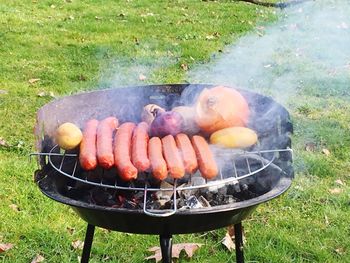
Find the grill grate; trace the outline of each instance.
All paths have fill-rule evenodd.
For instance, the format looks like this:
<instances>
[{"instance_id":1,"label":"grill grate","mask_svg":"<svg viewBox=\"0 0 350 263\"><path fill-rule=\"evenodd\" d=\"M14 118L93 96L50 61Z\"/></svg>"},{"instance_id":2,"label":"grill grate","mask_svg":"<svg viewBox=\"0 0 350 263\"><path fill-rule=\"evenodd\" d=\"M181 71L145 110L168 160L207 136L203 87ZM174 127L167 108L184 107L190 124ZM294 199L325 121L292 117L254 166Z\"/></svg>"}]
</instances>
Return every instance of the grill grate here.
<instances>
[{"instance_id":1,"label":"grill grate","mask_svg":"<svg viewBox=\"0 0 350 263\"><path fill-rule=\"evenodd\" d=\"M117 181L117 174L113 183L104 181L104 175L106 171L102 169L99 172L99 180L94 179L90 179L90 175L97 172L94 171L83 173L78 172L79 168L78 154L68 153L60 149L58 145L54 145L48 153L34 153L31 155L39 155L47 158L48 163L59 173L69 178L82 183L103 188L131 191L142 191L144 200L143 205L143 212L148 215L159 217L166 217L175 214L177 210L177 202L176 198L178 191L188 191L197 189L201 189L213 187L218 187L230 184L236 184L240 180L259 173L265 169L278 157L281 152L292 152L291 148L283 149L268 150L250 151L252 152L244 151L225 150L225 152L218 154L219 158L223 158L227 164L227 160L231 165L230 174L221 168L217 177L212 180L205 180L204 183L198 185L194 184L195 178L201 178L200 174L189 175L186 184L180 184L178 178L171 181L172 187L161 188L157 187L150 187L151 175L147 173L139 175L145 178L142 186L137 186L132 182L127 186L122 185ZM172 209L148 209L146 201L148 194L159 191L164 192L172 191Z\"/></svg>"}]
</instances>

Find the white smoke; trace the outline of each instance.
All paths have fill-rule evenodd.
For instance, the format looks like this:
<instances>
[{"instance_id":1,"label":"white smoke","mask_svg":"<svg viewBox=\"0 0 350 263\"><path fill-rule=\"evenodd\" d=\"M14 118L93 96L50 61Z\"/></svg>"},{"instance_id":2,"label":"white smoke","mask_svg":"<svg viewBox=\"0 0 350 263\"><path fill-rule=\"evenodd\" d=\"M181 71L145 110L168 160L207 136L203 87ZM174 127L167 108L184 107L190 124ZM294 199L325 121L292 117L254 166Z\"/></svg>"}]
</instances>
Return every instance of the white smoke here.
<instances>
[{"instance_id":1,"label":"white smoke","mask_svg":"<svg viewBox=\"0 0 350 263\"><path fill-rule=\"evenodd\" d=\"M299 90L306 89L320 96L325 94L329 95L340 92L345 95L350 95L350 1L324 0L309 2L279 11L279 20L272 25L256 27L259 33L254 32L242 38L235 44L226 48L221 56L210 64L202 66L198 66L188 74L188 81L194 83L204 83L221 84L236 86L270 95L283 104L288 104L292 96L297 96Z\"/></svg>"}]
</instances>

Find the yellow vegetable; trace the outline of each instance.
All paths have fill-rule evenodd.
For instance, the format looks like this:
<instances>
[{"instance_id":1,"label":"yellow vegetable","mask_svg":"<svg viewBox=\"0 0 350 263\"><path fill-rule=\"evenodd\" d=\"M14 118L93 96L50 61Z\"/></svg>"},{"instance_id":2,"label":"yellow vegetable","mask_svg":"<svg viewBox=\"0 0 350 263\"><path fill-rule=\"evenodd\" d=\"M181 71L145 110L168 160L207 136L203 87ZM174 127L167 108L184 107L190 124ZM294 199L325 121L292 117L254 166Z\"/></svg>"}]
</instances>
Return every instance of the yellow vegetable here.
<instances>
[{"instance_id":1,"label":"yellow vegetable","mask_svg":"<svg viewBox=\"0 0 350 263\"><path fill-rule=\"evenodd\" d=\"M245 127L229 127L231 128L227 128L219 130L213 133L210 137L210 143L213 144L217 144L224 147L231 148L245 148L254 145L257 141L258 137L255 131Z\"/></svg>"},{"instance_id":2,"label":"yellow vegetable","mask_svg":"<svg viewBox=\"0 0 350 263\"><path fill-rule=\"evenodd\" d=\"M62 149L69 150L74 148L78 146L80 143L82 139L82 133L80 129L75 124L67 122L59 126L57 130L56 131L56 139L57 143Z\"/></svg>"}]
</instances>

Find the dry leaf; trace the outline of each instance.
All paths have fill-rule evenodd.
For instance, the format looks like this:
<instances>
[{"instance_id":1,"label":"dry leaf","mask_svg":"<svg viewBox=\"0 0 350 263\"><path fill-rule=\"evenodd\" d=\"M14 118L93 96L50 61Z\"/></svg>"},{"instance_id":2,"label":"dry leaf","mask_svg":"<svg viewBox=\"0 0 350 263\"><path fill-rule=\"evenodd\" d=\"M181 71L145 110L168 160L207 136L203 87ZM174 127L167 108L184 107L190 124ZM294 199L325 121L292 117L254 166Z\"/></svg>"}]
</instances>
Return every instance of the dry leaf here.
<instances>
[{"instance_id":1,"label":"dry leaf","mask_svg":"<svg viewBox=\"0 0 350 263\"><path fill-rule=\"evenodd\" d=\"M18 212L20 211L19 207L15 204L10 204L9 206L13 211Z\"/></svg>"},{"instance_id":2,"label":"dry leaf","mask_svg":"<svg viewBox=\"0 0 350 263\"><path fill-rule=\"evenodd\" d=\"M145 81L147 78L145 75L141 74L139 76L139 80L141 81Z\"/></svg>"},{"instance_id":3,"label":"dry leaf","mask_svg":"<svg viewBox=\"0 0 350 263\"><path fill-rule=\"evenodd\" d=\"M235 245L233 241L232 236L229 236L231 235L227 232L225 236L222 240L221 243L230 251L234 250L235 249Z\"/></svg>"},{"instance_id":4,"label":"dry leaf","mask_svg":"<svg viewBox=\"0 0 350 263\"><path fill-rule=\"evenodd\" d=\"M29 79L28 83L29 82L31 84L33 84L41 80L38 78L32 78L34 79Z\"/></svg>"},{"instance_id":5,"label":"dry leaf","mask_svg":"<svg viewBox=\"0 0 350 263\"><path fill-rule=\"evenodd\" d=\"M188 69L188 65L183 63L183 64L180 65L181 68L185 71L189 70Z\"/></svg>"},{"instance_id":6,"label":"dry leaf","mask_svg":"<svg viewBox=\"0 0 350 263\"><path fill-rule=\"evenodd\" d=\"M330 151L328 149L324 148L323 150L322 148L322 153L326 155L327 156L328 156L330 155Z\"/></svg>"},{"instance_id":7,"label":"dry leaf","mask_svg":"<svg viewBox=\"0 0 350 263\"><path fill-rule=\"evenodd\" d=\"M9 146L7 142L1 137L0 138L0 146L8 147Z\"/></svg>"},{"instance_id":8,"label":"dry leaf","mask_svg":"<svg viewBox=\"0 0 350 263\"><path fill-rule=\"evenodd\" d=\"M206 40L211 40L216 38L212 35L207 35L206 38Z\"/></svg>"},{"instance_id":9,"label":"dry leaf","mask_svg":"<svg viewBox=\"0 0 350 263\"><path fill-rule=\"evenodd\" d=\"M55 96L53 92L51 90L49 93L42 91L40 92L38 92L37 95L39 97L50 97L55 98Z\"/></svg>"},{"instance_id":10,"label":"dry leaf","mask_svg":"<svg viewBox=\"0 0 350 263\"><path fill-rule=\"evenodd\" d=\"M73 241L71 244L74 249L77 249L82 250L84 246L84 242L80 240L75 240L77 241Z\"/></svg>"},{"instance_id":11,"label":"dry leaf","mask_svg":"<svg viewBox=\"0 0 350 263\"><path fill-rule=\"evenodd\" d=\"M332 194L339 194L343 192L343 190L339 188L332 188L334 189L329 189L329 192Z\"/></svg>"},{"instance_id":12,"label":"dry leaf","mask_svg":"<svg viewBox=\"0 0 350 263\"><path fill-rule=\"evenodd\" d=\"M42 262L46 259L41 255L40 254L36 255L36 257L30 262L33 263L37 263Z\"/></svg>"},{"instance_id":13,"label":"dry leaf","mask_svg":"<svg viewBox=\"0 0 350 263\"><path fill-rule=\"evenodd\" d=\"M340 247L340 248L335 249L335 252L340 255L343 255L345 252L344 248Z\"/></svg>"},{"instance_id":14,"label":"dry leaf","mask_svg":"<svg viewBox=\"0 0 350 263\"><path fill-rule=\"evenodd\" d=\"M338 179L334 181L336 182L335 183L339 185L343 185L341 186L345 185L343 181L339 179Z\"/></svg>"},{"instance_id":15,"label":"dry leaf","mask_svg":"<svg viewBox=\"0 0 350 263\"><path fill-rule=\"evenodd\" d=\"M3 94L8 94L8 91L4 90L0 90L0 95Z\"/></svg>"},{"instance_id":16,"label":"dry leaf","mask_svg":"<svg viewBox=\"0 0 350 263\"><path fill-rule=\"evenodd\" d=\"M10 243L0 243L0 253L6 252L7 251L12 248L13 248L14 245Z\"/></svg>"},{"instance_id":17,"label":"dry leaf","mask_svg":"<svg viewBox=\"0 0 350 263\"><path fill-rule=\"evenodd\" d=\"M194 243L182 243L178 244L174 244L172 247L172 258L179 258L182 251L184 250L188 258L192 258L192 257L196 250L202 246L202 244ZM160 247L153 247L147 250L154 253L154 254L150 256L145 258L146 260L155 259L156 262L158 262L162 260L161 250Z\"/></svg>"},{"instance_id":18,"label":"dry leaf","mask_svg":"<svg viewBox=\"0 0 350 263\"><path fill-rule=\"evenodd\" d=\"M324 216L325 220L325 224L328 226L329 225L329 221L327 215Z\"/></svg>"},{"instance_id":19,"label":"dry leaf","mask_svg":"<svg viewBox=\"0 0 350 263\"><path fill-rule=\"evenodd\" d=\"M308 152L314 152L316 149L316 144L312 142L309 142L305 144L305 150Z\"/></svg>"},{"instance_id":20,"label":"dry leaf","mask_svg":"<svg viewBox=\"0 0 350 263\"><path fill-rule=\"evenodd\" d=\"M162 256L160 247L153 247L147 250L154 253L154 254L150 256L145 258L145 260L155 259L155 261L156 263L161 261L162 260Z\"/></svg>"}]
</instances>

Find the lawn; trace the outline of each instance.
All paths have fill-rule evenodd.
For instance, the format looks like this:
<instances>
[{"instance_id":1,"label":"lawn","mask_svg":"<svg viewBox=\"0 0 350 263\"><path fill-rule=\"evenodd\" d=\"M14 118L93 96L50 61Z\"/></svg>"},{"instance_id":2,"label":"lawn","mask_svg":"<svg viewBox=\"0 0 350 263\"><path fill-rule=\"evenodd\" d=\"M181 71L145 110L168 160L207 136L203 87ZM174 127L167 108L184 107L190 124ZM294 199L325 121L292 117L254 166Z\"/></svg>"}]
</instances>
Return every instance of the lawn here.
<instances>
[{"instance_id":1,"label":"lawn","mask_svg":"<svg viewBox=\"0 0 350 263\"><path fill-rule=\"evenodd\" d=\"M43 196L33 181L33 175L37 167L35 161L29 162L29 154L35 150L33 132L36 110L54 98L94 89L139 84L164 83L179 83L191 81L235 84L273 96L289 109L294 123L293 145L296 177L290 190L281 197L262 205L244 223L246 240L245 257L248 262L350 262L350 102L349 5L341 1L324 1L328 3L311 3L302 10L308 13L295 23L287 17L298 18L298 7L291 13L228 1L148 1L144 0L106 1L26 1L1 0L0 5L0 197L2 204L0 212L0 243L14 243L14 248L0 254L0 262L30 262L38 255L44 256L46 262L76 262L82 251L72 247L72 242L84 239L86 223L76 216L72 210ZM158 236L132 235L97 229L92 250L91 262L145 262L144 258L148 256L147 248L158 245ZM189 262L235 262L235 255L220 244L226 230L220 229L209 233L174 236L174 243L195 242L204 244ZM283 28L294 28L298 30L291 32ZM292 43L283 48L286 39ZM180 262L188 262L183 255Z\"/></svg>"}]
</instances>

